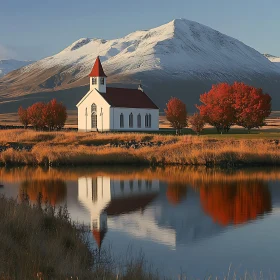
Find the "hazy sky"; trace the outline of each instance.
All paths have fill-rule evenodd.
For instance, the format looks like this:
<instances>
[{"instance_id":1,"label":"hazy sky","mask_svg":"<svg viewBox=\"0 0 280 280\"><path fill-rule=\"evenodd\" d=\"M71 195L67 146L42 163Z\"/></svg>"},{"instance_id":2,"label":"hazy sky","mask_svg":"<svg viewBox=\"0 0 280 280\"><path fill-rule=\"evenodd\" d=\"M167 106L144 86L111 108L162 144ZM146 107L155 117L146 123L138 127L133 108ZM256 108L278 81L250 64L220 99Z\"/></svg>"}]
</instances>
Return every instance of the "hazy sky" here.
<instances>
[{"instance_id":1,"label":"hazy sky","mask_svg":"<svg viewBox=\"0 0 280 280\"><path fill-rule=\"evenodd\" d=\"M0 59L5 58L29 59L36 60L57 53L81 37L112 39L120 37L137 30L153 28L168 22L176 18L184 18L196 21L211 27L221 32L238 39L261 52L269 53L280 56L280 0L143 0L139 1L131 0L14 0L0 0Z\"/></svg>"}]
</instances>

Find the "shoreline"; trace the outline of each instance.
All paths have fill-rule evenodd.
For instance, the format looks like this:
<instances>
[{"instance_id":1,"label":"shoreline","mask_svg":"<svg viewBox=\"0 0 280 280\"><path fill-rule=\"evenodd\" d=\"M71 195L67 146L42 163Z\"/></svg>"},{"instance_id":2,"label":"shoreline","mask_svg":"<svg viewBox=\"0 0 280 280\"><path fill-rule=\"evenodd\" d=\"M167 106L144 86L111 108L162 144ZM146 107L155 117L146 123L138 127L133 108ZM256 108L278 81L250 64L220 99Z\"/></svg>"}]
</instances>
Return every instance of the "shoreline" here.
<instances>
[{"instance_id":1,"label":"shoreline","mask_svg":"<svg viewBox=\"0 0 280 280\"><path fill-rule=\"evenodd\" d=\"M51 166L55 167L64 166L87 166L106 165L110 166L114 165L161 166L181 166L234 167L276 166L280 166L280 149L279 138L275 137L273 139L265 138L260 135L259 138L241 138L233 137L205 136L195 136L191 135L179 136L169 135L134 133L109 133L105 134L91 133L63 132L40 132L20 129L22 130L9 130L0 132L0 166Z\"/></svg>"}]
</instances>

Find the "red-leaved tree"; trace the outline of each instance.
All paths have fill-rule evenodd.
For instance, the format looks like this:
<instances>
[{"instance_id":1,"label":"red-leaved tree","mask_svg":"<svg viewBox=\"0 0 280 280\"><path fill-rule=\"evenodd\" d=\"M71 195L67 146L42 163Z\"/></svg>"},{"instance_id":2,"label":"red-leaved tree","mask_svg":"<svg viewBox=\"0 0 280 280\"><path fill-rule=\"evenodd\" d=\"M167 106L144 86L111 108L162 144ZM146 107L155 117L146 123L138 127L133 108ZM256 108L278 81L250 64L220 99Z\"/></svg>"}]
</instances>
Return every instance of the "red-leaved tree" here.
<instances>
[{"instance_id":1,"label":"red-leaved tree","mask_svg":"<svg viewBox=\"0 0 280 280\"><path fill-rule=\"evenodd\" d=\"M187 113L186 106L180 99L173 97L168 101L167 106L167 108L165 110L166 117L167 119L170 123L172 127L176 129L176 134L180 133L183 128L187 126Z\"/></svg>"},{"instance_id":2,"label":"red-leaved tree","mask_svg":"<svg viewBox=\"0 0 280 280\"><path fill-rule=\"evenodd\" d=\"M40 102L38 102L29 107L28 106L27 112L28 110L28 118L30 123L36 130L40 130L45 128L45 121L43 116L43 112L45 108L46 105L44 103Z\"/></svg>"},{"instance_id":3,"label":"red-leaved tree","mask_svg":"<svg viewBox=\"0 0 280 280\"><path fill-rule=\"evenodd\" d=\"M62 103L58 103L56 99L52 99L49 103L46 104L44 109L43 110L42 114L46 127L50 130L58 129L56 130L58 130L64 127L67 117L67 113L66 108Z\"/></svg>"},{"instance_id":4,"label":"red-leaved tree","mask_svg":"<svg viewBox=\"0 0 280 280\"><path fill-rule=\"evenodd\" d=\"M18 114L19 120L23 125L25 129L26 129L29 123L28 113L27 109L24 109L21 105L18 110Z\"/></svg>"},{"instance_id":5,"label":"red-leaved tree","mask_svg":"<svg viewBox=\"0 0 280 280\"><path fill-rule=\"evenodd\" d=\"M269 116L271 112L271 99L270 95L263 93L262 89L258 89L247 85L243 83L237 83L237 82L232 85L234 96L234 106L236 117L236 124L248 129L249 133L252 128L258 128L264 125L265 118Z\"/></svg>"},{"instance_id":6,"label":"red-leaved tree","mask_svg":"<svg viewBox=\"0 0 280 280\"><path fill-rule=\"evenodd\" d=\"M189 118L189 123L192 130L198 134L196 135L199 135L203 129L205 125L205 121L204 117L199 114L200 113L195 113L194 115Z\"/></svg>"},{"instance_id":7,"label":"red-leaved tree","mask_svg":"<svg viewBox=\"0 0 280 280\"><path fill-rule=\"evenodd\" d=\"M231 85L224 83L220 83L222 84L213 85L211 90L209 92L205 93L200 96L200 100L203 105L197 106L199 110L202 117L204 117L205 121L216 128L219 133L223 131L228 132L230 128L235 122L235 112L233 104L234 102L234 98Z\"/></svg>"}]
</instances>

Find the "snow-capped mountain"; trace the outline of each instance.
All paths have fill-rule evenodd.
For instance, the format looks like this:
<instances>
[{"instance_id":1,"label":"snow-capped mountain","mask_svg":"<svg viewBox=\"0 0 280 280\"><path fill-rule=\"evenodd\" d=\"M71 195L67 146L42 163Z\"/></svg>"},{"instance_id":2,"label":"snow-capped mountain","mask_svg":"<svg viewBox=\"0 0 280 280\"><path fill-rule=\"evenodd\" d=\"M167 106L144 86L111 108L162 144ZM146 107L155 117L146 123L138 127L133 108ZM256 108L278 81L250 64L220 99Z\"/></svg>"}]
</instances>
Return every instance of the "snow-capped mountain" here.
<instances>
[{"instance_id":1,"label":"snow-capped mountain","mask_svg":"<svg viewBox=\"0 0 280 280\"><path fill-rule=\"evenodd\" d=\"M209 89L213 83L239 80L263 87L270 93L279 86L280 76L280 69L260 53L239 41L201 24L183 19L177 19L158 27L143 31L137 31L122 38L111 40L83 38L75 42L58 54L41 60L8 74L0 80L0 99L12 99L30 93L69 89L88 84L88 75L98 54L100 56L109 84L128 84L132 86L141 80L145 90L162 109L171 95L181 97L189 106L199 102L199 95ZM49 98L54 95L66 102L69 108L74 108L75 103L85 94L87 88L79 88L73 92L71 98L66 98L65 91L52 94L40 94L40 98Z\"/></svg>"},{"instance_id":2,"label":"snow-capped mountain","mask_svg":"<svg viewBox=\"0 0 280 280\"><path fill-rule=\"evenodd\" d=\"M14 70L18 69L22 67L30 64L34 62L32 61L22 61L11 59L8 59L4 60L0 60L0 77L1 77Z\"/></svg>"},{"instance_id":3,"label":"snow-capped mountain","mask_svg":"<svg viewBox=\"0 0 280 280\"><path fill-rule=\"evenodd\" d=\"M280 57L274 56L270 54L264 54L264 56L272 62L276 64L274 65L277 65L279 68L280 70Z\"/></svg>"}]
</instances>

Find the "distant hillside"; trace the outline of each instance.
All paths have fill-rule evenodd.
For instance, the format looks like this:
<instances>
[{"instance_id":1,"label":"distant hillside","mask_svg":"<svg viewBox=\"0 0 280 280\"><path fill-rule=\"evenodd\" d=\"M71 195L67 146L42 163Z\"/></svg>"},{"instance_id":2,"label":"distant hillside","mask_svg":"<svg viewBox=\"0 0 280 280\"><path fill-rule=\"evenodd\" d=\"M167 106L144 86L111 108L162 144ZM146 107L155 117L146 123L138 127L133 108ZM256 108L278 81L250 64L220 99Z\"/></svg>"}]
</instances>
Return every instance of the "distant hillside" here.
<instances>
[{"instance_id":1,"label":"distant hillside","mask_svg":"<svg viewBox=\"0 0 280 280\"><path fill-rule=\"evenodd\" d=\"M170 96L177 96L186 102L189 111L195 111L194 105L199 102L199 95L209 89L213 83L224 82L243 81L262 88L272 95L274 110L280 107L280 97L278 93L280 86L280 68L254 49L231 37L198 23L183 19L177 19L159 27L144 31L137 31L119 39L111 40L83 38L75 42L59 53L12 72L0 79L0 111L13 111L21 104L29 104L39 100L47 100L55 96L64 102L69 109L74 109L77 102L86 92L88 88L88 75L98 54L101 58L105 71L108 77L108 83L115 86L123 86L136 87L139 81L142 81L144 89L157 104L163 109Z\"/></svg>"},{"instance_id":2,"label":"distant hillside","mask_svg":"<svg viewBox=\"0 0 280 280\"><path fill-rule=\"evenodd\" d=\"M7 74L12 71L13 71L22 67L30 64L34 62L35 61L21 61L12 59L8 59L6 60L0 60L0 77L1 77Z\"/></svg>"}]
</instances>

